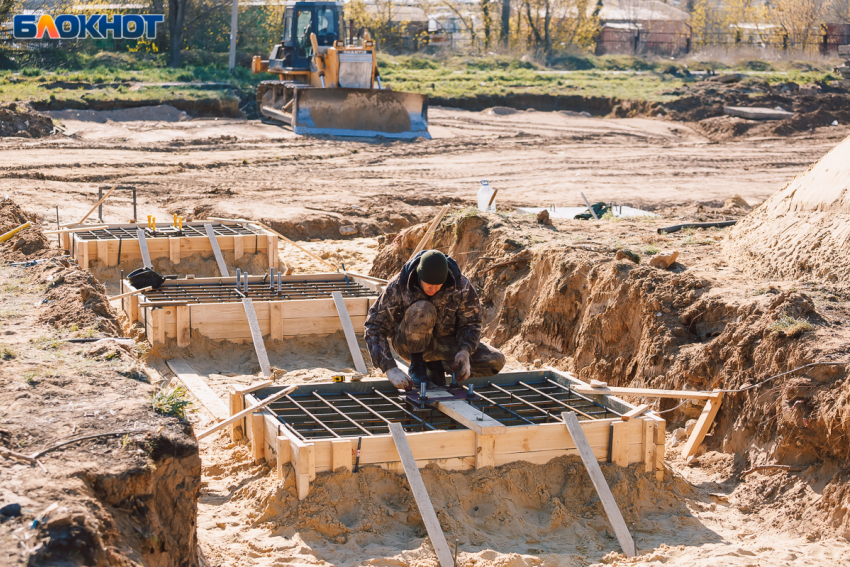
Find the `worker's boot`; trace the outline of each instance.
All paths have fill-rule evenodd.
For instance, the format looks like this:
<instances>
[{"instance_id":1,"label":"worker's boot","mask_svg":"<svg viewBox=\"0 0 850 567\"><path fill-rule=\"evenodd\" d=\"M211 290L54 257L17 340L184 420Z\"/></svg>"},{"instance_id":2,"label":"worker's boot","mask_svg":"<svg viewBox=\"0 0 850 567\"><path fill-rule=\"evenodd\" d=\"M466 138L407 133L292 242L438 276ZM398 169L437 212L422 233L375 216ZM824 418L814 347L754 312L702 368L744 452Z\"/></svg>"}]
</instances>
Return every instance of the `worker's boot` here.
<instances>
[{"instance_id":1,"label":"worker's boot","mask_svg":"<svg viewBox=\"0 0 850 567\"><path fill-rule=\"evenodd\" d=\"M411 353L411 364L409 368L409 376L417 388L418 388L421 383L428 381L428 376L427 367L422 353Z\"/></svg>"},{"instance_id":2,"label":"worker's boot","mask_svg":"<svg viewBox=\"0 0 850 567\"><path fill-rule=\"evenodd\" d=\"M446 377L443 362L438 360L439 361L429 361L425 363L427 368L427 373L429 381L433 384L441 387L446 385Z\"/></svg>"}]
</instances>

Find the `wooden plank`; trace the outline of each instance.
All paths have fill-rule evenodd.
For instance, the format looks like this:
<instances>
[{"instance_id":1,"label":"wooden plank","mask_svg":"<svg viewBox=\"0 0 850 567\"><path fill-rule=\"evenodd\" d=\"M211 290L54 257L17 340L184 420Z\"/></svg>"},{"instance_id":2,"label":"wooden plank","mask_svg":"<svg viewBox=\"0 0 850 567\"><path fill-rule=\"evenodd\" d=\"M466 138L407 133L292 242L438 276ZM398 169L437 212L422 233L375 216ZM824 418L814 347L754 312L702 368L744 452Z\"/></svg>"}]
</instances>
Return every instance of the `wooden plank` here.
<instances>
[{"instance_id":1,"label":"wooden plank","mask_svg":"<svg viewBox=\"0 0 850 567\"><path fill-rule=\"evenodd\" d=\"M499 435L504 435L507 429L503 424L473 407L465 401L459 400L452 400L450 401L439 401L433 404L434 407L444 414L473 431L478 435L490 436Z\"/></svg>"},{"instance_id":2,"label":"wooden plank","mask_svg":"<svg viewBox=\"0 0 850 567\"><path fill-rule=\"evenodd\" d=\"M220 429L238 421L244 417L260 409L295 390L298 386L292 385L260 401L230 417L224 421L217 424L203 431L197 435L197 439L200 440Z\"/></svg>"},{"instance_id":3,"label":"wooden plank","mask_svg":"<svg viewBox=\"0 0 850 567\"><path fill-rule=\"evenodd\" d=\"M712 424L719 409L723 396L723 392L712 394L712 398L708 400L691 434L682 451L682 456L686 459L694 455L699 447Z\"/></svg>"},{"instance_id":4,"label":"wooden plank","mask_svg":"<svg viewBox=\"0 0 850 567\"><path fill-rule=\"evenodd\" d=\"M151 332L152 336L151 340L153 344L163 344L165 341L165 310L162 308L154 308L150 310L151 328Z\"/></svg>"},{"instance_id":5,"label":"wooden plank","mask_svg":"<svg viewBox=\"0 0 850 567\"><path fill-rule=\"evenodd\" d=\"M95 242L83 240L78 243L78 247L80 251L78 262L83 269L88 269L90 264L90 245L93 245Z\"/></svg>"},{"instance_id":6,"label":"wooden plank","mask_svg":"<svg viewBox=\"0 0 850 567\"><path fill-rule=\"evenodd\" d=\"M96 240L96 248L97 256L96 258L101 265L105 267L109 267L108 261L109 259L109 242L105 240Z\"/></svg>"},{"instance_id":7,"label":"wooden plank","mask_svg":"<svg viewBox=\"0 0 850 567\"><path fill-rule=\"evenodd\" d=\"M660 420L655 420L655 443L656 447L655 458L655 468L657 481L662 482L664 479L666 448L666 421L662 419Z\"/></svg>"},{"instance_id":8,"label":"wooden plank","mask_svg":"<svg viewBox=\"0 0 850 567\"><path fill-rule=\"evenodd\" d=\"M562 423L550 423L546 424L508 427L504 435L496 437L495 451L497 455L571 449L576 448L572 438L564 428ZM606 460L611 426L615 419L582 422L582 426L591 445L595 447L605 447L606 451L605 456ZM621 421L617 417L615 421Z\"/></svg>"},{"instance_id":9,"label":"wooden plank","mask_svg":"<svg viewBox=\"0 0 850 567\"><path fill-rule=\"evenodd\" d=\"M136 290L130 291L114 296L109 297L107 298L110 302L117 299L121 299L126 298L133 295L147 291L152 289L152 286L148 286L148 287Z\"/></svg>"},{"instance_id":10,"label":"wooden plank","mask_svg":"<svg viewBox=\"0 0 850 567\"><path fill-rule=\"evenodd\" d=\"M190 343L190 306L176 306L176 338L178 347L183 348L188 347Z\"/></svg>"},{"instance_id":11,"label":"wooden plank","mask_svg":"<svg viewBox=\"0 0 850 567\"><path fill-rule=\"evenodd\" d=\"M267 251L269 263L269 268L278 269L278 262L279 258L278 251L278 237L275 235L267 235Z\"/></svg>"},{"instance_id":12,"label":"wooden plank","mask_svg":"<svg viewBox=\"0 0 850 567\"><path fill-rule=\"evenodd\" d=\"M435 232L440 222L450 207L450 205L444 205L427 228L425 233L408 260L408 261L417 255L429 243Z\"/></svg>"},{"instance_id":13,"label":"wooden plank","mask_svg":"<svg viewBox=\"0 0 850 567\"><path fill-rule=\"evenodd\" d=\"M255 464L259 464L264 457L263 449L264 445L265 430L264 423L264 416L258 412L250 415L251 433L251 439L252 457Z\"/></svg>"},{"instance_id":14,"label":"wooden plank","mask_svg":"<svg viewBox=\"0 0 850 567\"><path fill-rule=\"evenodd\" d=\"M137 232L137 237L140 248L141 255L143 262L144 267L148 268L152 268L152 264L147 242L144 230L138 227Z\"/></svg>"},{"instance_id":15,"label":"wooden plank","mask_svg":"<svg viewBox=\"0 0 850 567\"><path fill-rule=\"evenodd\" d=\"M244 239L247 237L244 235L235 235L233 240L234 244L234 256L235 260L240 259L244 254Z\"/></svg>"},{"instance_id":16,"label":"wooden plank","mask_svg":"<svg viewBox=\"0 0 850 567\"><path fill-rule=\"evenodd\" d=\"M455 430L453 431L434 431L408 434L407 439L418 460L429 461L438 459L474 457L475 453L475 433L469 430ZM376 435L362 438L360 465L376 464L399 461L399 456L391 436L387 435Z\"/></svg>"},{"instance_id":17,"label":"wooden plank","mask_svg":"<svg viewBox=\"0 0 850 567\"><path fill-rule=\"evenodd\" d=\"M332 295L351 355L354 362L355 370L363 375L368 375L368 370L359 347L352 322L342 295L340 291L333 291Z\"/></svg>"},{"instance_id":18,"label":"wooden plank","mask_svg":"<svg viewBox=\"0 0 850 567\"><path fill-rule=\"evenodd\" d=\"M578 449L581 458L599 496L617 538L625 555L630 558L636 556L635 544L604 477L594 454L588 442L581 425L573 412L563 412L562 417L566 426Z\"/></svg>"},{"instance_id":19,"label":"wooden plank","mask_svg":"<svg viewBox=\"0 0 850 567\"><path fill-rule=\"evenodd\" d=\"M247 317L254 346L263 373L267 378L272 376L268 357L263 340L263 338L251 298L246 297L241 300Z\"/></svg>"},{"instance_id":20,"label":"wooden plank","mask_svg":"<svg viewBox=\"0 0 850 567\"><path fill-rule=\"evenodd\" d=\"M179 264L181 259L180 240L179 238L172 237L168 237L169 249L169 255L170 261L174 264Z\"/></svg>"},{"instance_id":21,"label":"wooden plank","mask_svg":"<svg viewBox=\"0 0 850 567\"><path fill-rule=\"evenodd\" d=\"M284 479L283 474L283 465L291 462L291 455L290 440L284 436L277 436L275 439L275 452L277 457L276 462L276 472L278 480L282 481Z\"/></svg>"},{"instance_id":22,"label":"wooden plank","mask_svg":"<svg viewBox=\"0 0 850 567\"><path fill-rule=\"evenodd\" d=\"M495 436L489 435L476 435L475 470L490 466L495 466Z\"/></svg>"},{"instance_id":23,"label":"wooden plank","mask_svg":"<svg viewBox=\"0 0 850 567\"><path fill-rule=\"evenodd\" d=\"M611 458L612 462L623 468L628 467L628 433L626 427L626 422L618 421L612 424L613 431L611 441L612 445L611 454Z\"/></svg>"},{"instance_id":24,"label":"wooden plank","mask_svg":"<svg viewBox=\"0 0 850 567\"><path fill-rule=\"evenodd\" d=\"M427 531L438 558L441 567L454 567L452 556L435 512L402 427L400 423L394 421L389 427L412 491Z\"/></svg>"},{"instance_id":25,"label":"wooden plank","mask_svg":"<svg viewBox=\"0 0 850 567\"><path fill-rule=\"evenodd\" d=\"M263 417L264 438L263 447L263 455L267 462L271 466L276 461L277 457L275 441L278 433L280 423L274 415L268 408L264 408L259 412Z\"/></svg>"},{"instance_id":26,"label":"wooden plank","mask_svg":"<svg viewBox=\"0 0 850 567\"><path fill-rule=\"evenodd\" d=\"M439 459L429 460L416 460L416 466L421 469L429 465L435 465L444 470L459 471L474 470L474 457L459 458ZM399 473L403 473L404 469L401 461L392 461L394 462L380 463L378 464L381 468L390 472Z\"/></svg>"},{"instance_id":27,"label":"wooden plank","mask_svg":"<svg viewBox=\"0 0 850 567\"><path fill-rule=\"evenodd\" d=\"M240 393L247 394L270 386L274 384L273 380L266 380L244 387L240 388Z\"/></svg>"},{"instance_id":28,"label":"wooden plank","mask_svg":"<svg viewBox=\"0 0 850 567\"><path fill-rule=\"evenodd\" d=\"M292 458L292 463L295 470L297 497L302 501L308 496L309 490L309 482L315 478L315 457L313 444L298 444L290 443L290 447Z\"/></svg>"},{"instance_id":29,"label":"wooden plank","mask_svg":"<svg viewBox=\"0 0 850 567\"><path fill-rule=\"evenodd\" d=\"M212 224L205 224L204 226L208 236L211 248L212 248L220 273L224 277L229 277L229 273L225 262L224 261L220 247L216 236Z\"/></svg>"},{"instance_id":30,"label":"wooden plank","mask_svg":"<svg viewBox=\"0 0 850 567\"><path fill-rule=\"evenodd\" d=\"M43 231L43 235L54 235L58 234L63 235L63 239L67 235L78 232L86 232L94 230L99 230L103 229L108 228L108 225L89 225L85 226L73 228L69 228L54 230L49 230Z\"/></svg>"},{"instance_id":31,"label":"wooden plank","mask_svg":"<svg viewBox=\"0 0 850 567\"><path fill-rule=\"evenodd\" d=\"M622 415L621 418L624 421L628 421L633 418L637 417L649 410L651 406L648 404L643 404L628 412Z\"/></svg>"},{"instance_id":32,"label":"wooden plank","mask_svg":"<svg viewBox=\"0 0 850 567\"><path fill-rule=\"evenodd\" d=\"M283 340L283 324L284 302L280 301L275 301L273 302L269 302L269 316L270 338L272 340Z\"/></svg>"},{"instance_id":33,"label":"wooden plank","mask_svg":"<svg viewBox=\"0 0 850 567\"><path fill-rule=\"evenodd\" d=\"M209 386L203 378L197 374L185 360L181 359L172 359L165 362L180 381L205 408L219 421L227 419L229 414L228 408L220 398Z\"/></svg>"},{"instance_id":34,"label":"wooden plank","mask_svg":"<svg viewBox=\"0 0 850 567\"><path fill-rule=\"evenodd\" d=\"M341 468L352 471L353 467L351 442L348 440L342 439L344 440L333 440L330 442L331 448L331 470L335 471Z\"/></svg>"},{"instance_id":35,"label":"wooden plank","mask_svg":"<svg viewBox=\"0 0 850 567\"><path fill-rule=\"evenodd\" d=\"M586 395L615 395L613 394L651 397L685 399L709 399L714 395L709 392L702 392L678 390L665 390L645 388L612 387L604 388L593 388L589 386L573 386L572 388L575 392Z\"/></svg>"},{"instance_id":36,"label":"wooden plank","mask_svg":"<svg viewBox=\"0 0 850 567\"><path fill-rule=\"evenodd\" d=\"M655 440L655 422L650 419L643 420L644 430L644 439L643 448L644 454L645 472L652 472L655 467L655 453L656 449Z\"/></svg>"}]
</instances>

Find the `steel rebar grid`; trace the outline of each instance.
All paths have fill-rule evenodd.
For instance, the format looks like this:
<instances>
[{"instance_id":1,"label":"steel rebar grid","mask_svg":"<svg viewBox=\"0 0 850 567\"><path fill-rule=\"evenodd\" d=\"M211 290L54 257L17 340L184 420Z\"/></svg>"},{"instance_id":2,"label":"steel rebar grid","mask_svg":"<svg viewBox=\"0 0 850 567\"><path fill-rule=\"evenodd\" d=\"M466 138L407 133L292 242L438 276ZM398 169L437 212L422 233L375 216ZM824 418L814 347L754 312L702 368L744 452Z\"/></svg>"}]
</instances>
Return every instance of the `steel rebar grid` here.
<instances>
[{"instance_id":1,"label":"steel rebar grid","mask_svg":"<svg viewBox=\"0 0 850 567\"><path fill-rule=\"evenodd\" d=\"M380 391L373 388L369 393L354 393L320 394L316 392L288 397L286 401L273 402L269 408L280 420L305 440L327 439L368 435L387 435L389 422L402 422L406 431L447 430L464 428L440 412L431 408L421 409L413 407L395 390ZM514 383L497 385L492 383L473 389L473 397L467 401L478 409L507 426L540 424L560 421L560 412L568 410L575 410L582 420L610 418L621 414L595 401L575 393L568 387L545 379L540 381L518 381Z\"/></svg>"},{"instance_id":2,"label":"steel rebar grid","mask_svg":"<svg viewBox=\"0 0 850 567\"><path fill-rule=\"evenodd\" d=\"M137 239L136 228L115 227L111 228L77 232L73 234L83 240L113 239L124 238ZM199 227L191 226L183 223L182 234L172 225L166 225L154 232L143 226L137 227L145 229L146 238L159 238L179 236L186 237L208 237L203 226ZM264 234L263 230L239 225L226 225L219 223L213 223L213 229L216 236L249 235L257 235Z\"/></svg>"},{"instance_id":3,"label":"steel rebar grid","mask_svg":"<svg viewBox=\"0 0 850 567\"><path fill-rule=\"evenodd\" d=\"M340 291L344 297L374 297L376 292L351 280L326 281L290 281L275 283L273 288L269 282L257 282L249 283L247 292L238 292L234 283L205 283L201 284L185 283L181 280L177 285L166 284L158 289L145 292L146 303L211 303L240 302L241 293L255 301L314 299L330 298L333 291Z\"/></svg>"}]
</instances>

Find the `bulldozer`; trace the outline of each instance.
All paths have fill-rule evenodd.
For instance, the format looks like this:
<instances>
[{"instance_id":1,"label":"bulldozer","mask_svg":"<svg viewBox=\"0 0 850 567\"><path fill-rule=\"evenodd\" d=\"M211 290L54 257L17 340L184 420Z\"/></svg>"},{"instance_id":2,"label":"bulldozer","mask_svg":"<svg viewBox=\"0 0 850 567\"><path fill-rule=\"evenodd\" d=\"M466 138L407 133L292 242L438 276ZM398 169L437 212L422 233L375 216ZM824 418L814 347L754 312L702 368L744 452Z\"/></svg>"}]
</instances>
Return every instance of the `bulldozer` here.
<instances>
[{"instance_id":1,"label":"bulldozer","mask_svg":"<svg viewBox=\"0 0 850 567\"><path fill-rule=\"evenodd\" d=\"M420 137L430 139L427 116L428 96L422 94L398 92L383 87L378 70L376 44L366 31L362 39L349 38L346 42L342 2L305 2L296 1L285 4L283 31L280 44L275 45L266 61L256 55L252 60L252 73L276 73L279 79L260 82L257 92L257 111L267 119L289 125L296 134L394 138L409 139Z\"/></svg>"}]
</instances>

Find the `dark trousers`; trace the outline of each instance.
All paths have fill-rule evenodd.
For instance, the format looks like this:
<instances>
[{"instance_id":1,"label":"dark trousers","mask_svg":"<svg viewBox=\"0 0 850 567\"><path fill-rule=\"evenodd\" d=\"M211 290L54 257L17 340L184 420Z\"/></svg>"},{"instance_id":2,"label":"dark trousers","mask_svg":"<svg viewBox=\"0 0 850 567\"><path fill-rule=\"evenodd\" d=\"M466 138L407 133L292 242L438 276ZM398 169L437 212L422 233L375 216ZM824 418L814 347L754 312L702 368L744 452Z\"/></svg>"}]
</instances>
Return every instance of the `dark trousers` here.
<instances>
[{"instance_id":1,"label":"dark trousers","mask_svg":"<svg viewBox=\"0 0 850 567\"><path fill-rule=\"evenodd\" d=\"M433 334L438 315L433 305L427 301L417 301L408 308L403 319L392 340L392 346L401 357L409 362L411 353L423 353L424 361L443 361L446 373L452 374L451 365L460 348L454 337L438 337ZM505 366L506 360L502 352L480 341L478 347L470 356L471 377L491 376L496 374Z\"/></svg>"}]
</instances>

